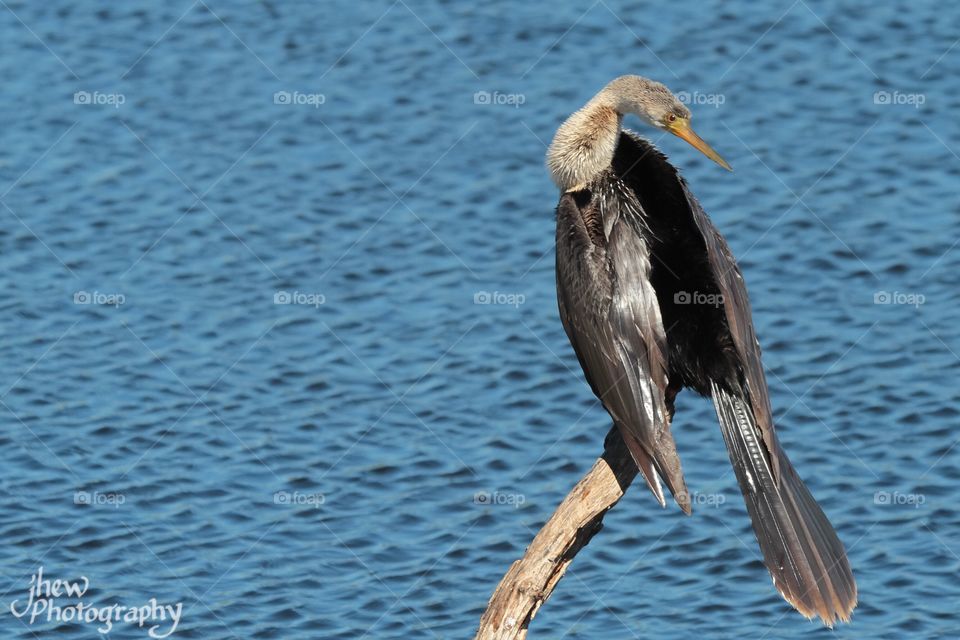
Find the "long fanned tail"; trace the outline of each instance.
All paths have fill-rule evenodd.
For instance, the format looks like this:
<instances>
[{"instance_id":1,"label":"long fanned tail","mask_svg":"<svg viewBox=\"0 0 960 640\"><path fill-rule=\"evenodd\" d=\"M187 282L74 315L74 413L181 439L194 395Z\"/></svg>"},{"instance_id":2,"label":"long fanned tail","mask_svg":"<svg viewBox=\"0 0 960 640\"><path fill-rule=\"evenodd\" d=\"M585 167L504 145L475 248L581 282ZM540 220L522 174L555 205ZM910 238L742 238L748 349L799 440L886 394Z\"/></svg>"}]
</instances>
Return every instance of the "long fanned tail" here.
<instances>
[{"instance_id":1,"label":"long fanned tail","mask_svg":"<svg viewBox=\"0 0 960 640\"><path fill-rule=\"evenodd\" d=\"M775 586L791 605L808 618L818 616L830 627L837 621L848 621L857 602L857 588L843 546L830 523L782 451L779 455L779 483L772 474L767 451L762 441L750 406L740 397L713 384L712 395L724 438L765 563L771 574Z\"/></svg>"}]
</instances>

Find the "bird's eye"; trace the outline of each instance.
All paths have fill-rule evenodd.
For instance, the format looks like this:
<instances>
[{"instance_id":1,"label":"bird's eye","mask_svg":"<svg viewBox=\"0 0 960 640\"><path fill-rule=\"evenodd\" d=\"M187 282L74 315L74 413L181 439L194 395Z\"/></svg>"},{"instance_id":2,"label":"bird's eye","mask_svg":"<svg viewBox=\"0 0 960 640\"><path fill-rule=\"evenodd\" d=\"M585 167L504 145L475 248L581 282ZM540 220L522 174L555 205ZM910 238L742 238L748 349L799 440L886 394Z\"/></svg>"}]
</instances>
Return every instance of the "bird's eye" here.
<instances>
[{"instance_id":1,"label":"bird's eye","mask_svg":"<svg viewBox=\"0 0 960 640\"><path fill-rule=\"evenodd\" d=\"M677 116L674 114L672 113L668 115L668 121L673 122L674 122L677 120Z\"/></svg>"}]
</instances>

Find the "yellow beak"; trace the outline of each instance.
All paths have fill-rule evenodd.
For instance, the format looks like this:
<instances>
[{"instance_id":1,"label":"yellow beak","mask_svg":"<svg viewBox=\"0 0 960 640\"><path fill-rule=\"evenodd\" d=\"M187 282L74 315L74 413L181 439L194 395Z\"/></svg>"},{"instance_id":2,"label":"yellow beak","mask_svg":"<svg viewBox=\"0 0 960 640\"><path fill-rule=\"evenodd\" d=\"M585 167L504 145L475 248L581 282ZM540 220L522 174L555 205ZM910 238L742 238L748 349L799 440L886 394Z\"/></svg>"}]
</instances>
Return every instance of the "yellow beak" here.
<instances>
[{"instance_id":1,"label":"yellow beak","mask_svg":"<svg viewBox=\"0 0 960 640\"><path fill-rule=\"evenodd\" d=\"M708 144L694 132L690 126L689 121L683 119L679 119L674 122L667 124L667 130L671 133L684 140L712 160L729 171L733 171L732 167Z\"/></svg>"}]
</instances>

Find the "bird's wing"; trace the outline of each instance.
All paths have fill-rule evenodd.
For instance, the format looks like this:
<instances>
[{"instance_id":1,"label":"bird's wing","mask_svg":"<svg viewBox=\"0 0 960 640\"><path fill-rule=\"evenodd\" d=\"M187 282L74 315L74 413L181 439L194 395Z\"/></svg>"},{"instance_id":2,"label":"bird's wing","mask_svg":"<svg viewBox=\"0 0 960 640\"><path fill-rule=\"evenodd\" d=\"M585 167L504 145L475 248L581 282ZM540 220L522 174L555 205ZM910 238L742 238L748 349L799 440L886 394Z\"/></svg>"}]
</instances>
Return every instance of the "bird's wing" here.
<instances>
[{"instance_id":1,"label":"bird's wing","mask_svg":"<svg viewBox=\"0 0 960 640\"><path fill-rule=\"evenodd\" d=\"M769 452L775 478L779 479L779 446L775 432L769 393L761 359L761 349L753 326L751 307L744 279L737 263L726 241L710 220L682 177L678 175L678 179L696 225L704 239L710 267L723 299L724 312L747 386L753 412L764 442Z\"/></svg>"},{"instance_id":2,"label":"bird's wing","mask_svg":"<svg viewBox=\"0 0 960 640\"><path fill-rule=\"evenodd\" d=\"M650 473L651 464L665 481L681 508L688 512L690 507L679 458L670 430L664 394L667 383L665 336L656 295L650 280L650 264L648 250L627 216L621 215L615 202L601 208L600 198L587 192L564 194L557 209L557 285L559 310L564 327L591 387L615 421L629 444L631 439L642 449L633 453L651 488L662 502L662 495Z\"/></svg>"},{"instance_id":3,"label":"bird's wing","mask_svg":"<svg viewBox=\"0 0 960 640\"><path fill-rule=\"evenodd\" d=\"M626 164L626 181L632 188L647 192L647 197L651 197L649 184L657 184L657 197L667 198L672 206L689 209L690 215L704 242L709 267L723 300L724 314L748 390L750 403L764 444L768 450L775 478L779 479L779 446L774 427L768 389L762 365L760 348L752 322L750 303L742 274L725 240L710 220L678 171L654 145L626 129L621 136L616 157ZM677 190L672 189L672 180L676 180Z\"/></svg>"}]
</instances>

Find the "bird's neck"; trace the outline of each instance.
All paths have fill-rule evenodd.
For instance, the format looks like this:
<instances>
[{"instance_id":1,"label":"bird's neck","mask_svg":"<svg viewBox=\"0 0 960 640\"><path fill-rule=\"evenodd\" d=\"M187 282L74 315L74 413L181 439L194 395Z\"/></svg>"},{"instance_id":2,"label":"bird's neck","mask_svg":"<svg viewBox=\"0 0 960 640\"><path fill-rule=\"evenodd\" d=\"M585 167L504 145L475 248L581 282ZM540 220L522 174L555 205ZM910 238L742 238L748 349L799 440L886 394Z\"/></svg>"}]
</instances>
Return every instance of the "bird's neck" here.
<instances>
[{"instance_id":1,"label":"bird's neck","mask_svg":"<svg viewBox=\"0 0 960 640\"><path fill-rule=\"evenodd\" d=\"M623 115L618 110L614 101L602 92L581 109L570 116L559 128L547 152L547 166L555 183L564 192L581 189L610 166L619 138Z\"/></svg>"}]
</instances>

